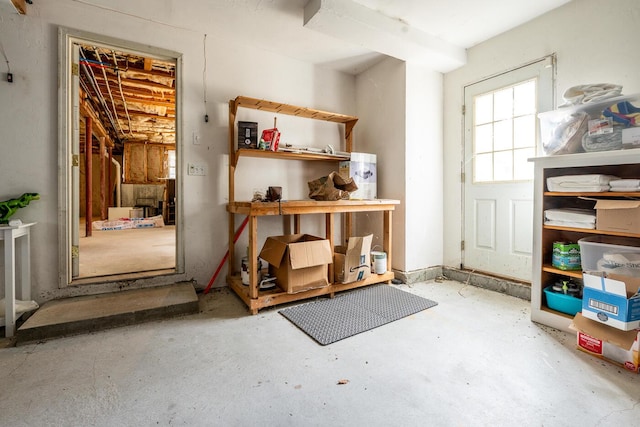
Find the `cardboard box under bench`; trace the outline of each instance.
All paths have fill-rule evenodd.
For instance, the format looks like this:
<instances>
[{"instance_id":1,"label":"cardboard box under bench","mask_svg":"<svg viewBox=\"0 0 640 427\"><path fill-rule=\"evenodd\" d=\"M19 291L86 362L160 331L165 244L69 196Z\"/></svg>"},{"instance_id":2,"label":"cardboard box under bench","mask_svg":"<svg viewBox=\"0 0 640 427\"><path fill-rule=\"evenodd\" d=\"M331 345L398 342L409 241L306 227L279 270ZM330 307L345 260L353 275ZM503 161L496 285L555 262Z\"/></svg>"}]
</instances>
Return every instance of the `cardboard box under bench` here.
<instances>
[{"instance_id":1,"label":"cardboard box under bench","mask_svg":"<svg viewBox=\"0 0 640 427\"><path fill-rule=\"evenodd\" d=\"M268 262L270 274L276 277L276 282L280 288L291 294L301 292L306 290L320 288L328 286L328 264L333 263L333 254L328 240L307 234L294 234L296 235L273 236L267 238L261 251L259 257Z\"/></svg>"},{"instance_id":2,"label":"cardboard box under bench","mask_svg":"<svg viewBox=\"0 0 640 427\"><path fill-rule=\"evenodd\" d=\"M353 236L348 239L348 246L336 246L334 249L334 281L337 283L347 283L364 280L371 275L371 243L374 235L370 234L369 235L360 237Z\"/></svg>"}]
</instances>

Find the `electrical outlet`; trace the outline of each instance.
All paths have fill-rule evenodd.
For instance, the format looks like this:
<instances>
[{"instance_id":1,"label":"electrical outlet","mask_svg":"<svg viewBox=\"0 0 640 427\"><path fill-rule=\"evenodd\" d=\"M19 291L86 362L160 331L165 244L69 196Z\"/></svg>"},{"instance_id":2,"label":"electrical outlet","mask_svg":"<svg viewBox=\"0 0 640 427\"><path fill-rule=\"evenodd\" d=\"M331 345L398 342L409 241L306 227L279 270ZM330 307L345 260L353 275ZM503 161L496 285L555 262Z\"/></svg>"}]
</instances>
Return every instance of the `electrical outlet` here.
<instances>
[{"instance_id":1,"label":"electrical outlet","mask_svg":"<svg viewBox=\"0 0 640 427\"><path fill-rule=\"evenodd\" d=\"M188 165L188 175L197 176L205 176L206 174L206 166L203 164L199 164L191 163L189 164Z\"/></svg>"}]
</instances>

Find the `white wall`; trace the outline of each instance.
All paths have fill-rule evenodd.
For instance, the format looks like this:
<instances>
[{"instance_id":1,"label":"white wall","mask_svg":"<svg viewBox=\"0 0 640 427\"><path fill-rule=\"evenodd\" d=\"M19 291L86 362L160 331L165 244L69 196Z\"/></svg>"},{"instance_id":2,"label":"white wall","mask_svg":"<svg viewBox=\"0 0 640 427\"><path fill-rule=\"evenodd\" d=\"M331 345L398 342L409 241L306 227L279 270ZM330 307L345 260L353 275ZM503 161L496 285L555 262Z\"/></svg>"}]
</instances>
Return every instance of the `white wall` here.
<instances>
[{"instance_id":1,"label":"white wall","mask_svg":"<svg viewBox=\"0 0 640 427\"><path fill-rule=\"evenodd\" d=\"M357 151L377 153L378 169L378 197L401 200L393 214L393 268L405 272L442 264L442 74L412 64L389 58L357 76L356 80L357 108L360 119L357 127ZM358 220L358 227L373 222L360 216Z\"/></svg>"},{"instance_id":2,"label":"white wall","mask_svg":"<svg viewBox=\"0 0 640 427\"><path fill-rule=\"evenodd\" d=\"M444 248L444 265L459 267L461 258L459 244L461 237L461 198L460 173L462 138L462 121L461 110L464 86L495 74L514 68L530 61L553 53L557 53L557 65L556 96L559 106L562 102L562 92L572 86L589 83L615 83L623 85L623 94L640 93L640 80L637 75L640 64L640 51L634 47L633 38L626 35L640 27L640 3L636 0L618 0L604 3L596 0L574 0L566 5L502 35L469 49L467 65L444 76L444 108L444 230L446 238Z\"/></svg>"},{"instance_id":3,"label":"white wall","mask_svg":"<svg viewBox=\"0 0 640 427\"><path fill-rule=\"evenodd\" d=\"M227 229L228 99L243 95L355 115L355 77L325 69L236 42L232 33L219 33L215 26L215 20L225 19L223 8L208 16L198 14L199 9L186 7L178 0L165 0L159 8L155 1L138 1L118 0L103 2L108 8L70 0L35 1L26 16L16 15L8 2L0 2L0 40L9 59L15 83L0 82L0 138L2 145L0 196L2 200L28 192L39 192L42 198L18 213L15 217L39 222L32 232L33 296L40 301L66 295L70 290L58 290L58 188L58 118L57 103L58 85L57 28L63 26L180 52L183 56L183 105L182 138L180 166L194 162L207 164L208 176L183 176L184 229L186 269L185 279L194 279L202 286L206 285L227 248ZM283 186L287 198L306 197L306 181L326 174L327 166L304 167L295 163L264 162L254 159L242 159L239 166L244 169L238 177L239 197L247 198L253 187ZM293 124L283 118L278 124L285 140L290 137L305 144L318 143L321 147L338 134L335 127L328 130L316 124ZM281 220L274 218L260 224L260 238L281 232ZM323 221L304 220L304 231L323 234ZM192 29L210 25L206 42L206 107L204 100L205 61L204 32ZM259 118L261 128L270 127L273 117ZM193 145L190 138L194 132L200 134L201 145ZM241 119L254 119L252 114L242 112ZM215 285L224 285L224 270ZM246 237L242 237L239 248L246 246ZM204 122L205 111L210 115L209 123ZM305 139L309 134L319 139L312 141ZM0 70L5 73L4 64L0 64Z\"/></svg>"},{"instance_id":4,"label":"white wall","mask_svg":"<svg viewBox=\"0 0 640 427\"><path fill-rule=\"evenodd\" d=\"M400 200L400 204L393 213L392 221L393 239L392 268L403 270L406 262L406 255L404 246L405 234L405 186L404 177L406 172L405 151L406 130L405 126L406 100L406 80L405 63L399 60L388 58L358 75L356 79L357 107L359 121L355 128L356 143L355 151L377 154L378 186L377 190L378 198L395 199ZM361 214L356 217L358 234L374 233L379 238L381 214ZM381 245L381 240L374 238L372 245Z\"/></svg>"},{"instance_id":5,"label":"white wall","mask_svg":"<svg viewBox=\"0 0 640 427\"><path fill-rule=\"evenodd\" d=\"M409 63L407 67L406 154L406 188L405 201L407 206L405 228L406 265L404 271L410 272L428 267L442 265L443 259L443 141L443 74Z\"/></svg>"}]
</instances>

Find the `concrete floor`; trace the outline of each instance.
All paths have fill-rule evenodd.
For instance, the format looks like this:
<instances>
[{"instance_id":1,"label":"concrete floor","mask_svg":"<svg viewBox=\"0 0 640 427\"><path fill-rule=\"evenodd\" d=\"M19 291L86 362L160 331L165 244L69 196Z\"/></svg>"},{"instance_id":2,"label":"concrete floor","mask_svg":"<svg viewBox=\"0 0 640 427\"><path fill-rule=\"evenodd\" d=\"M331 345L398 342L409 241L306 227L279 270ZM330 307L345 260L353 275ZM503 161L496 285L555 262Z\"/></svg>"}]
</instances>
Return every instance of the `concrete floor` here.
<instances>
[{"instance_id":1,"label":"concrete floor","mask_svg":"<svg viewBox=\"0 0 640 427\"><path fill-rule=\"evenodd\" d=\"M79 241L80 248L79 267L79 279L129 273L168 269L174 269L176 264L176 236L175 226L166 226L158 228L150 228L104 231L92 230L92 237L81 237Z\"/></svg>"},{"instance_id":2,"label":"concrete floor","mask_svg":"<svg viewBox=\"0 0 640 427\"><path fill-rule=\"evenodd\" d=\"M225 288L200 297L200 314L0 350L0 425L130 426L171 425L236 426L426 426L607 426L636 425L640 416L640 377L574 349L574 336L532 323L528 301L453 281L402 285L398 287L437 301L440 305L409 317L324 347L317 344L278 313L275 307L250 317L238 298Z\"/></svg>"}]
</instances>

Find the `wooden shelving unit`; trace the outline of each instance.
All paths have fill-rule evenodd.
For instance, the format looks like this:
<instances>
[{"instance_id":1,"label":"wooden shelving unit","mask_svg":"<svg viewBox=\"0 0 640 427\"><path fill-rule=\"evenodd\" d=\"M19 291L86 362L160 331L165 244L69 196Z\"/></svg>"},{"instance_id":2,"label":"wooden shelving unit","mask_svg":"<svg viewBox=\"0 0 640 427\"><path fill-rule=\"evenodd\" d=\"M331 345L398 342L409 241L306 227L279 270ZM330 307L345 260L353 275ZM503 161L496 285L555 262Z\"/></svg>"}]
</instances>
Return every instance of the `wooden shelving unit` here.
<instances>
[{"instance_id":1,"label":"wooden shelving unit","mask_svg":"<svg viewBox=\"0 0 640 427\"><path fill-rule=\"evenodd\" d=\"M587 153L542 157L534 159L535 167L533 271L531 297L531 320L569 332L569 327L572 317L548 308L543 295L543 289L555 280L565 277L582 279L582 271L566 271L552 267L551 262L553 241L571 241L576 242L583 237L599 235L631 237L640 239L640 234L634 234L568 227L548 226L543 224L544 210L555 208L593 208L595 201L586 199L619 198L640 198L640 192L546 192L546 180L550 177L566 175L599 174L613 175L622 178L640 178L640 149Z\"/></svg>"},{"instance_id":2,"label":"wooden shelving unit","mask_svg":"<svg viewBox=\"0 0 640 427\"><path fill-rule=\"evenodd\" d=\"M227 282L232 290L245 302L251 313L255 314L262 308L323 295L332 295L337 292L383 282L389 283L395 275L391 272L392 212L400 201L379 199L373 200L350 200L332 201L294 200L278 202L252 202L235 200L235 174L240 158L247 157L301 161L309 161L338 162L349 157L313 152L276 152L252 149L236 149L236 134L235 130L236 116L238 108L248 108L318 120L344 124L345 145L347 153L352 151L352 131L357 121L357 117L300 107L247 97L240 96L229 101L229 201L227 208L229 215L229 250ZM345 214L345 228L342 236L351 236L352 228L351 214L363 211L381 211L383 215L383 249L387 254L387 272L379 275L373 274L365 280L346 284L331 283L326 287L293 294L289 294L278 289L263 291L259 290L257 277L258 237L258 218L263 216L280 215L294 216L294 233L300 233L300 215L317 214L325 214L325 236L334 249L335 213ZM235 214L248 215L249 243L249 267L250 282L248 286L243 285L234 263ZM328 266L328 276L330 283L334 276L333 265Z\"/></svg>"}]
</instances>

